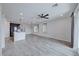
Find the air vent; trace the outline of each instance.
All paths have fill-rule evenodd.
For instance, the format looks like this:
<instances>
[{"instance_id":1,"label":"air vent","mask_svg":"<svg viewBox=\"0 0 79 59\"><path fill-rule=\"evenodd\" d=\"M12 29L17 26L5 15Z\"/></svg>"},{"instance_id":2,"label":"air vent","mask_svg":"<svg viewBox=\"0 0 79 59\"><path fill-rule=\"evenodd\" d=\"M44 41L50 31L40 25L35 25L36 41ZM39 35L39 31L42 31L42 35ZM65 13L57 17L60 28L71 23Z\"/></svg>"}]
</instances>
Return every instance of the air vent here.
<instances>
[{"instance_id":1,"label":"air vent","mask_svg":"<svg viewBox=\"0 0 79 59\"><path fill-rule=\"evenodd\" d=\"M54 7L58 6L57 2L56 4L52 5L52 7Z\"/></svg>"}]
</instances>

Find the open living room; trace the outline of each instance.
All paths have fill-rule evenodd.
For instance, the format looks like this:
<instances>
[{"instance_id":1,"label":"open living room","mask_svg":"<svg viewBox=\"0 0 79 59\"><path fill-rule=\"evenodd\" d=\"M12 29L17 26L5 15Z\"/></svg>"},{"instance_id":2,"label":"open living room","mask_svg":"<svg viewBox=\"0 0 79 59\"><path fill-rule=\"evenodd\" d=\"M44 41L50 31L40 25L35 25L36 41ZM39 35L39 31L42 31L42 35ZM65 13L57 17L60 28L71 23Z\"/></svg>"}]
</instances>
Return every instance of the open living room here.
<instances>
[{"instance_id":1,"label":"open living room","mask_svg":"<svg viewBox=\"0 0 79 59\"><path fill-rule=\"evenodd\" d=\"M0 37L0 55L5 56L78 56L79 54L79 37L78 33L79 29L78 31L79 25L79 4L77 3L0 3L0 34L1 32Z\"/></svg>"}]
</instances>

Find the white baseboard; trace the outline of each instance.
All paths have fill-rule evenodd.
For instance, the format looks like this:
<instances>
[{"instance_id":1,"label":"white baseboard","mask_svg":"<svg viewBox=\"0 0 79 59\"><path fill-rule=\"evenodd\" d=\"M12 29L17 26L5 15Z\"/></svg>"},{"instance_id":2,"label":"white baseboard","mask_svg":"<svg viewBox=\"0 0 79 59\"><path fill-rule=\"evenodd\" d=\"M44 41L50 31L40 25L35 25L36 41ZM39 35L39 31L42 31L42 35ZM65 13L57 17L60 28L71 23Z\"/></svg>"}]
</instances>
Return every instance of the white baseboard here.
<instances>
[{"instance_id":1,"label":"white baseboard","mask_svg":"<svg viewBox=\"0 0 79 59\"><path fill-rule=\"evenodd\" d=\"M55 37L56 36L49 34L51 35L47 34L43 33L45 34L42 33L42 34L39 33L32 33L32 34L45 37L58 39L58 40L62 40L67 42L71 42L67 40L60 38L62 39Z\"/></svg>"}]
</instances>

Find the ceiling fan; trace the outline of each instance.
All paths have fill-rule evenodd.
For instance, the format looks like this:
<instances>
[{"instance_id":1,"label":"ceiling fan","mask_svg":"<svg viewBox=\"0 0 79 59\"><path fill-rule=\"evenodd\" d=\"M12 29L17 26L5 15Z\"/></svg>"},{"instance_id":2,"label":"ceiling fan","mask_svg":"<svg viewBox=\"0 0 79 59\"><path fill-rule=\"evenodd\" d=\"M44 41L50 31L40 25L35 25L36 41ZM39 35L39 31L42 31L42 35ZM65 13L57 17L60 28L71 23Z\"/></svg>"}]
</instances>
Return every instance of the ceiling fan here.
<instances>
[{"instance_id":1,"label":"ceiling fan","mask_svg":"<svg viewBox=\"0 0 79 59\"><path fill-rule=\"evenodd\" d=\"M49 14L44 14L46 15L43 14L39 14L41 15L37 15L41 18L48 19Z\"/></svg>"}]
</instances>

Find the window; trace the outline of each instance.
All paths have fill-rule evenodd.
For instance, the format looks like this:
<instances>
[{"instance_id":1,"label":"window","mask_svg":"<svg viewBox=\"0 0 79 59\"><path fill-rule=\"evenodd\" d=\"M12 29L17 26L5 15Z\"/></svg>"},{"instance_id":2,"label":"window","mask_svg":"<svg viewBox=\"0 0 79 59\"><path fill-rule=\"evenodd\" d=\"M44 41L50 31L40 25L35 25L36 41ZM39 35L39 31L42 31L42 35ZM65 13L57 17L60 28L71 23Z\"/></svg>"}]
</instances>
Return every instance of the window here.
<instances>
[{"instance_id":1,"label":"window","mask_svg":"<svg viewBox=\"0 0 79 59\"><path fill-rule=\"evenodd\" d=\"M34 28L34 32L39 32L39 25L35 25Z\"/></svg>"},{"instance_id":2,"label":"window","mask_svg":"<svg viewBox=\"0 0 79 59\"><path fill-rule=\"evenodd\" d=\"M47 23L43 23L43 32L46 32L47 30Z\"/></svg>"}]
</instances>

